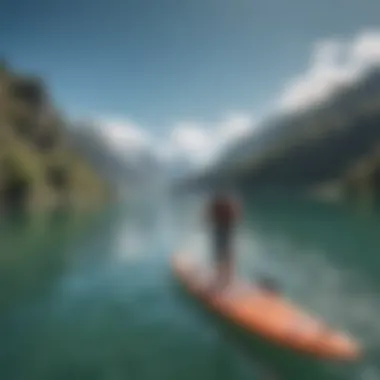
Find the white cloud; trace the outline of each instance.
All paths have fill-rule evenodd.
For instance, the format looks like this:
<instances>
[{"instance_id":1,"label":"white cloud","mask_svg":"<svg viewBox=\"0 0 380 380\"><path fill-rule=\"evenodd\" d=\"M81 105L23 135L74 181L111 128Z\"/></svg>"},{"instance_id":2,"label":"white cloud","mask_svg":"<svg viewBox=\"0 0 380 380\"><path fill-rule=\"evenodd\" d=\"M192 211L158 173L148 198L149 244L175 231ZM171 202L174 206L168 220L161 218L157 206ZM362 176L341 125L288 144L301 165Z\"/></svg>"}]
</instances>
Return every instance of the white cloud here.
<instances>
[{"instance_id":1,"label":"white cloud","mask_svg":"<svg viewBox=\"0 0 380 380\"><path fill-rule=\"evenodd\" d=\"M303 73L293 78L288 82L279 98L278 106L280 110L288 112L293 112L310 106L325 100L337 89L341 86L353 83L358 80L371 68L380 64L380 31L365 31L360 33L351 40L332 39L320 41L315 44L308 69Z\"/></svg>"},{"instance_id":2,"label":"white cloud","mask_svg":"<svg viewBox=\"0 0 380 380\"><path fill-rule=\"evenodd\" d=\"M149 147L152 143L150 135L134 123L128 120L116 119L111 120L100 121L96 124L100 132L111 146L118 150L139 150L143 148Z\"/></svg>"},{"instance_id":3,"label":"white cloud","mask_svg":"<svg viewBox=\"0 0 380 380\"><path fill-rule=\"evenodd\" d=\"M225 149L234 141L242 137L254 128L256 124L251 115L236 113L231 113L222 119L213 123L191 122L181 122L175 125L169 137L167 149L175 158L181 156L189 159L198 167L202 167L213 163Z\"/></svg>"},{"instance_id":4,"label":"white cloud","mask_svg":"<svg viewBox=\"0 0 380 380\"><path fill-rule=\"evenodd\" d=\"M172 129L165 144L165 148L171 155L171 160L184 160L198 166L209 160L212 155L213 148L213 141L215 132L211 130L209 126L204 123L198 122L178 122Z\"/></svg>"},{"instance_id":5,"label":"white cloud","mask_svg":"<svg viewBox=\"0 0 380 380\"><path fill-rule=\"evenodd\" d=\"M220 124L220 137L226 144L233 140L242 138L252 130L256 126L256 122L253 120L252 116L245 114L231 114Z\"/></svg>"},{"instance_id":6,"label":"white cloud","mask_svg":"<svg viewBox=\"0 0 380 380\"><path fill-rule=\"evenodd\" d=\"M170 134L169 139L171 145L172 143L172 149L176 150L180 153L187 154L192 156L197 157L203 156L210 147L210 141L213 131L208 131L206 126L204 124L193 122L180 122L175 126Z\"/></svg>"}]
</instances>

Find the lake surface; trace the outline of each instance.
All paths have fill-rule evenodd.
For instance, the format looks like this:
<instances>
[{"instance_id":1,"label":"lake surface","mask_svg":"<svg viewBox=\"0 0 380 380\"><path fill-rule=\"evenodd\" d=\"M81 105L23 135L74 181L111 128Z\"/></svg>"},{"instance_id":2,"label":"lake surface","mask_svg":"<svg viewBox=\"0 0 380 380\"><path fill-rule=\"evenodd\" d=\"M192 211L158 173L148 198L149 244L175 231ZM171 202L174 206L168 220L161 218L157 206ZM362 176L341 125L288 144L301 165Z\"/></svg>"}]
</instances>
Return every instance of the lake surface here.
<instances>
[{"instance_id":1,"label":"lake surface","mask_svg":"<svg viewBox=\"0 0 380 380\"><path fill-rule=\"evenodd\" d=\"M104 211L77 218L61 215L27 223L19 220L0 222L0 378L6 380L98 380L196 379L201 380L287 379L380 379L380 249L380 212L369 212L363 207L329 205L304 200L246 199L243 218L237 234L237 271L240 276L253 277L260 273L269 273L279 280L287 297L324 318L335 326L346 330L362 342L366 350L365 359L354 366L321 365L316 369L299 360L284 363L267 355L264 359L259 347L248 349L245 343L199 310L179 291L171 275L168 260L175 249L185 249L203 258L207 256L207 227L202 221L202 200L195 197L172 200L166 199L155 205L146 203L113 205Z\"/></svg>"}]
</instances>

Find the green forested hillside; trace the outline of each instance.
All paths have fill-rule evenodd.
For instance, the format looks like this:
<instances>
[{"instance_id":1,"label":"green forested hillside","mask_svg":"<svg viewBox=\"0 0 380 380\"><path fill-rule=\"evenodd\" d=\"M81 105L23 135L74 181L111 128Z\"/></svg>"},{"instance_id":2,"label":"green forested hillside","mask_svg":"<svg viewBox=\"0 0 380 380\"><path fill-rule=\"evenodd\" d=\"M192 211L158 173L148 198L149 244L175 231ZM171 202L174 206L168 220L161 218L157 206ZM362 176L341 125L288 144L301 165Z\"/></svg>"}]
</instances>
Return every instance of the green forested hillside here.
<instances>
[{"instance_id":1,"label":"green forested hillside","mask_svg":"<svg viewBox=\"0 0 380 380\"><path fill-rule=\"evenodd\" d=\"M71 204L75 206L95 204L107 198L109 194L108 186L88 164L81 156L80 152L73 149L64 119L54 106L52 100L42 79L34 76L17 73L6 64L2 63L0 69L0 203L2 207L19 207L31 209L39 209L54 206Z\"/></svg>"}]
</instances>

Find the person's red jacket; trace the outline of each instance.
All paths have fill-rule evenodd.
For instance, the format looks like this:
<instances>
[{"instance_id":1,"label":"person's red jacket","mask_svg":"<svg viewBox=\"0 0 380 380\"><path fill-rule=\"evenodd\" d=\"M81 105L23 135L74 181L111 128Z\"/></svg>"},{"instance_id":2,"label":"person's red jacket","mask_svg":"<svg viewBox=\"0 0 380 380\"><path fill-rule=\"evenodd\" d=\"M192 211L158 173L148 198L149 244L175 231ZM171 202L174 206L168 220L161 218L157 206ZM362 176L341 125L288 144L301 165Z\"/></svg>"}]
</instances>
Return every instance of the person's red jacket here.
<instances>
[{"instance_id":1,"label":"person's red jacket","mask_svg":"<svg viewBox=\"0 0 380 380\"><path fill-rule=\"evenodd\" d=\"M240 215L240 211L238 203L232 199L228 197L216 197L211 203L209 211L209 216L212 223L217 224L229 224L235 221Z\"/></svg>"}]
</instances>

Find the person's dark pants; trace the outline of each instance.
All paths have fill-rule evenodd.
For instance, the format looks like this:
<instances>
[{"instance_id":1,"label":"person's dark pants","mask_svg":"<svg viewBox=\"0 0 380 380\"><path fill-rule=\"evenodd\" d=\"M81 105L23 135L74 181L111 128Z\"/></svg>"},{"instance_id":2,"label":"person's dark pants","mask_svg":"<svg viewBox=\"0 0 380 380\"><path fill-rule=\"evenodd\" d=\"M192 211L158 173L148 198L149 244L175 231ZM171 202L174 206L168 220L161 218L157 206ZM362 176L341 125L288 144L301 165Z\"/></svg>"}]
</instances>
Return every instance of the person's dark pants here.
<instances>
[{"instance_id":1,"label":"person's dark pants","mask_svg":"<svg viewBox=\"0 0 380 380\"><path fill-rule=\"evenodd\" d=\"M213 232L214 245L213 252L214 265L217 272L217 283L222 286L227 285L231 278L232 274L232 269L233 265L232 260L233 253L232 240L232 228L228 225L222 225L220 226L216 226Z\"/></svg>"},{"instance_id":2,"label":"person's dark pants","mask_svg":"<svg viewBox=\"0 0 380 380\"><path fill-rule=\"evenodd\" d=\"M231 254L231 229L229 226L225 226L217 226L214 230L214 237L213 235L214 243L214 260L216 264L225 263L229 261Z\"/></svg>"}]
</instances>

